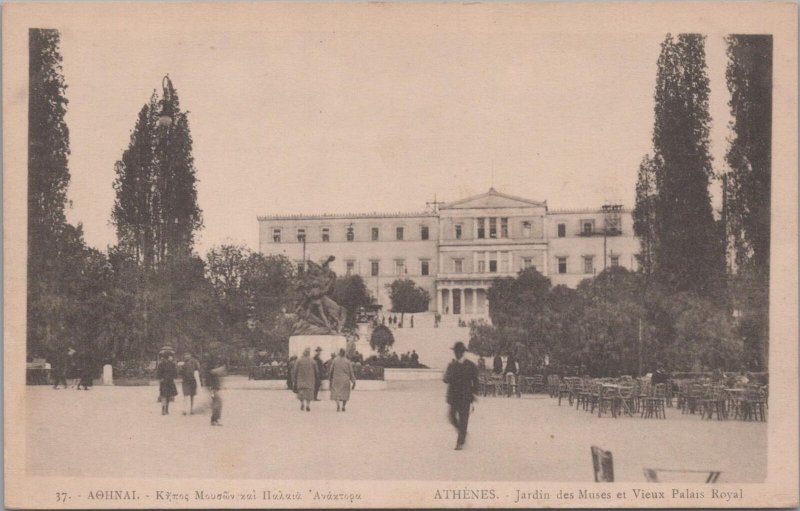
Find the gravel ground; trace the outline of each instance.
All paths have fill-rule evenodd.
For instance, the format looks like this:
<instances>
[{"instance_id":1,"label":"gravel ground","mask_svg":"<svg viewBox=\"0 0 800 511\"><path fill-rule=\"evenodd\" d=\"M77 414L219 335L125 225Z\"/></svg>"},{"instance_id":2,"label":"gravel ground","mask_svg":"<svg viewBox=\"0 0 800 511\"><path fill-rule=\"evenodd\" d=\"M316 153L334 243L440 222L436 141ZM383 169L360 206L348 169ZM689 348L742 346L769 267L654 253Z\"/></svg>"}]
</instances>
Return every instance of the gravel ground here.
<instances>
[{"instance_id":1,"label":"gravel ground","mask_svg":"<svg viewBox=\"0 0 800 511\"><path fill-rule=\"evenodd\" d=\"M709 420L667 409L667 420L596 417L541 395L512 398L481 397L471 417L466 450L454 452L455 432L446 420L445 384L432 382L391 382L389 391L354 391L346 413L338 413L325 391L310 413L300 411L298 402L289 391L223 390L223 427L210 427L206 391L200 389L201 412L192 416L181 416L180 401L172 404L169 416L161 416L156 387L96 387L89 391L55 390L48 387L27 387L27 468L31 474L55 476L293 479L439 480L592 481L590 446L595 444L613 452L617 481L644 481L642 468L711 469L723 471L720 482L761 482L766 476L767 424ZM684 480L702 483L697 477Z\"/></svg>"}]
</instances>

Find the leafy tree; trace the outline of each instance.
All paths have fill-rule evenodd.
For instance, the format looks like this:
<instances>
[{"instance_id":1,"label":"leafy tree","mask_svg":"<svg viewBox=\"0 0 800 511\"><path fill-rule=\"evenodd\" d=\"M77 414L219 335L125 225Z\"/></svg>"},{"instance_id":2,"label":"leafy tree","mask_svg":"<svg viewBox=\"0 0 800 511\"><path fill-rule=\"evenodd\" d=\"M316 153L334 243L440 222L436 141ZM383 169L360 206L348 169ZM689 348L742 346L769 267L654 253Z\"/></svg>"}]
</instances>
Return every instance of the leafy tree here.
<instances>
[{"instance_id":1,"label":"leafy tree","mask_svg":"<svg viewBox=\"0 0 800 511\"><path fill-rule=\"evenodd\" d=\"M430 300L430 295L426 290L416 285L412 279L398 279L387 285L392 306L392 311L401 313L401 324L405 313L418 313L427 311Z\"/></svg>"},{"instance_id":2,"label":"leafy tree","mask_svg":"<svg viewBox=\"0 0 800 511\"><path fill-rule=\"evenodd\" d=\"M483 320L476 321L474 320L469 322L470 336L468 346L468 350L473 353L483 356L489 356L502 351L502 342L498 335L497 328Z\"/></svg>"},{"instance_id":3,"label":"leafy tree","mask_svg":"<svg viewBox=\"0 0 800 511\"><path fill-rule=\"evenodd\" d=\"M374 301L360 275L356 275L342 277L337 279L332 297L339 305L347 308L347 318L345 326L350 329L355 328L355 319L357 310L361 307L365 307L372 304Z\"/></svg>"},{"instance_id":4,"label":"leafy tree","mask_svg":"<svg viewBox=\"0 0 800 511\"><path fill-rule=\"evenodd\" d=\"M727 37L729 59L726 74L727 83L731 96L729 104L733 119L730 126L732 134L726 160L730 170L726 175L725 202L724 206L727 234L732 243L735 275L733 284L735 307L742 312L740 330L746 345L751 368L764 369L768 364L769 274L770 238L772 107L772 35L737 35Z\"/></svg>"},{"instance_id":5,"label":"leafy tree","mask_svg":"<svg viewBox=\"0 0 800 511\"><path fill-rule=\"evenodd\" d=\"M384 325L378 325L373 331L370 340L370 345L373 350L377 350L382 355L387 353L389 348L394 344L394 337L390 329Z\"/></svg>"},{"instance_id":6,"label":"leafy tree","mask_svg":"<svg viewBox=\"0 0 800 511\"><path fill-rule=\"evenodd\" d=\"M709 149L709 134L710 116L708 110L709 83L706 72L704 36L696 34L679 34L676 38L668 34L662 44L658 65L655 99L655 120L653 138L655 157L662 164L656 165L655 180L655 244L653 252L653 265L657 279L676 291L695 291L702 296L719 297L724 278L724 253L722 237L713 217L709 189L713 171Z\"/></svg>"}]
</instances>

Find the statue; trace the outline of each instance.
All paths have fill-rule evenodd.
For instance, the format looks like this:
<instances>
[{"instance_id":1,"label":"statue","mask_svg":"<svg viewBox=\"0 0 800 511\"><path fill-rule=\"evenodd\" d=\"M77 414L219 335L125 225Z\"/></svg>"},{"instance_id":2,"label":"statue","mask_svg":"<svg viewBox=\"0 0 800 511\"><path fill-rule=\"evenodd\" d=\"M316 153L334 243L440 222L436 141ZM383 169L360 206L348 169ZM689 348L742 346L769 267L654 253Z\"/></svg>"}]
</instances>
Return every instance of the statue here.
<instances>
[{"instance_id":1,"label":"statue","mask_svg":"<svg viewBox=\"0 0 800 511\"><path fill-rule=\"evenodd\" d=\"M347 315L346 309L340 306L329 296L333 291L336 279L335 273L329 268L329 264L336 258L331 256L321 265L311 261L306 261L306 269L300 276L300 281L298 288L300 299L295 312L297 317L293 329L293 335L317 335L340 334L344 326Z\"/></svg>"}]
</instances>

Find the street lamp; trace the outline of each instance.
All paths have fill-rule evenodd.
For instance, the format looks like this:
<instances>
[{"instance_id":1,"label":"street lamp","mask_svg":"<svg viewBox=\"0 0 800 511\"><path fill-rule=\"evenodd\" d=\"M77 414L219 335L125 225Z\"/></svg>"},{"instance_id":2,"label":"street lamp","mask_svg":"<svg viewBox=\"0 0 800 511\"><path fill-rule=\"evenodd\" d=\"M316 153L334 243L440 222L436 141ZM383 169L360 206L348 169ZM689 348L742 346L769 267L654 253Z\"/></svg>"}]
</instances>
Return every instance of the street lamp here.
<instances>
[{"instance_id":1,"label":"street lamp","mask_svg":"<svg viewBox=\"0 0 800 511\"><path fill-rule=\"evenodd\" d=\"M172 92L174 89L171 81L168 75L165 75L162 80L163 97L161 103L161 112L159 118L159 125L166 127L170 127L173 122L172 102L173 96Z\"/></svg>"}]
</instances>

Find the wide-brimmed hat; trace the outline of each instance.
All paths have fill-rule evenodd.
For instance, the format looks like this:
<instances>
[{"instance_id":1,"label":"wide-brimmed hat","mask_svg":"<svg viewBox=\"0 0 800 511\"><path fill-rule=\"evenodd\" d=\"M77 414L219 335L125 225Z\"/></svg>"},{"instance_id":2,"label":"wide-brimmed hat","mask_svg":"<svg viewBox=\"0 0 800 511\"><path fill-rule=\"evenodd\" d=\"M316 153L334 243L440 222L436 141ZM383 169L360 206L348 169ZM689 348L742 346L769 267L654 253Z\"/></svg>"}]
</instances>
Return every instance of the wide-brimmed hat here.
<instances>
[{"instance_id":1,"label":"wide-brimmed hat","mask_svg":"<svg viewBox=\"0 0 800 511\"><path fill-rule=\"evenodd\" d=\"M167 353L174 354L175 351L174 350L171 346L167 345L164 346L159 349L159 354Z\"/></svg>"},{"instance_id":2,"label":"wide-brimmed hat","mask_svg":"<svg viewBox=\"0 0 800 511\"><path fill-rule=\"evenodd\" d=\"M315 352L319 352L323 351L321 347L318 346L315 350Z\"/></svg>"},{"instance_id":3,"label":"wide-brimmed hat","mask_svg":"<svg viewBox=\"0 0 800 511\"><path fill-rule=\"evenodd\" d=\"M464 343L459 341L455 343L451 349L452 350L457 352L459 351L463 352L467 351L467 349Z\"/></svg>"}]
</instances>

